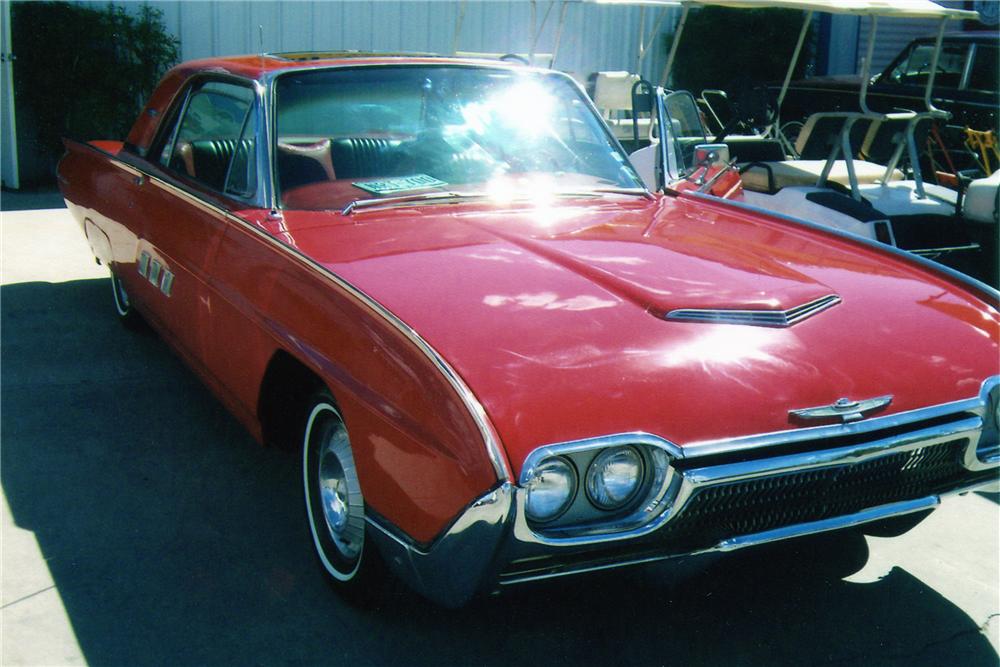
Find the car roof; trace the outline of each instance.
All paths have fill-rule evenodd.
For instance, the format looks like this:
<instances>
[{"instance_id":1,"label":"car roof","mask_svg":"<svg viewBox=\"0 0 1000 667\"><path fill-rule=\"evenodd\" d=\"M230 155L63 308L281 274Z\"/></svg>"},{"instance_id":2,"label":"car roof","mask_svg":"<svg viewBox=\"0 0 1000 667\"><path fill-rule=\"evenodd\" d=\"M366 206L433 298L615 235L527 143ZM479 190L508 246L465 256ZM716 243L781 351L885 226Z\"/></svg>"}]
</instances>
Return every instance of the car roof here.
<instances>
[{"instance_id":1,"label":"car roof","mask_svg":"<svg viewBox=\"0 0 1000 667\"><path fill-rule=\"evenodd\" d=\"M402 64L451 64L502 67L525 67L519 63L464 57L445 56L429 53L395 53L352 51L297 51L249 55L214 57L189 61L179 64L174 70L184 70L189 76L199 72L223 71L233 75L260 80L273 73L288 70L357 65Z\"/></svg>"},{"instance_id":2,"label":"car roof","mask_svg":"<svg viewBox=\"0 0 1000 667\"><path fill-rule=\"evenodd\" d=\"M451 65L534 70L520 63L481 58L445 56L424 53L382 53L355 51L288 52L204 58L180 63L167 72L154 91L126 139L126 144L142 155L148 150L161 120L175 97L192 77L200 75L233 76L249 80L262 81L285 71L305 71L318 68L369 65Z\"/></svg>"}]
</instances>

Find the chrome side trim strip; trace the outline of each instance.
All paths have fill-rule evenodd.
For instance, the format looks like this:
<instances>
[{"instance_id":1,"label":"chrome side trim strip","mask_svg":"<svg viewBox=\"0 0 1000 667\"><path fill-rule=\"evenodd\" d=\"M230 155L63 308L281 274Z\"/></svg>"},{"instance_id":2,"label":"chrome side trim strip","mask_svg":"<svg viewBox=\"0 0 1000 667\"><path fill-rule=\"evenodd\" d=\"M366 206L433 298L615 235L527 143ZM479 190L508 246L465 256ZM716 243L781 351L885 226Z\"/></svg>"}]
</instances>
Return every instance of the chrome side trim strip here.
<instances>
[{"instance_id":1,"label":"chrome side trim strip","mask_svg":"<svg viewBox=\"0 0 1000 667\"><path fill-rule=\"evenodd\" d=\"M147 176L150 183L181 198L209 214L238 225L266 242L282 249L302 264L328 279L394 327L412 342L435 366L456 392L471 415L483 438L487 453L499 481L504 482L511 481L513 477L510 465L500 445L499 437L477 397L450 364L426 341L411 327L371 296L309 257L296 248L277 239L256 226L174 185L105 153L113 164L130 173L136 171Z\"/></svg>"},{"instance_id":2,"label":"chrome side trim strip","mask_svg":"<svg viewBox=\"0 0 1000 667\"><path fill-rule=\"evenodd\" d=\"M966 286L992 308L1000 310L1000 292L986 284L956 270L907 251L827 226L730 199L723 199L696 192L687 192L680 196L689 196L697 200L725 207L729 207L775 218L801 226L827 233L905 260L922 268L941 274Z\"/></svg>"},{"instance_id":3,"label":"chrome side trim strip","mask_svg":"<svg viewBox=\"0 0 1000 667\"><path fill-rule=\"evenodd\" d=\"M840 303L842 299L837 295L829 295L786 310L693 309L678 309L668 312L664 319L668 320L724 324L737 324L770 327L789 327Z\"/></svg>"}]
</instances>

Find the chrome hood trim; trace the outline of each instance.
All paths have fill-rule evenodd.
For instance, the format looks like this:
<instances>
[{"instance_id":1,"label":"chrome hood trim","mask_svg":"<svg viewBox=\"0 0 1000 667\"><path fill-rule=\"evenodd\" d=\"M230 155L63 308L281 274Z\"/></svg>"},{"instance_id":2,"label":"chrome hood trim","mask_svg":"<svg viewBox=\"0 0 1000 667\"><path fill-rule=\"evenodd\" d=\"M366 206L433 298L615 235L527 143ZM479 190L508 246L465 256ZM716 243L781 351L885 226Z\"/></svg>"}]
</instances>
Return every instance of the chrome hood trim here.
<instances>
[{"instance_id":1,"label":"chrome hood trim","mask_svg":"<svg viewBox=\"0 0 1000 667\"><path fill-rule=\"evenodd\" d=\"M734 324L782 328L791 326L838 304L843 300L837 294L831 294L786 310L747 310L725 309L676 309L667 313L665 319L669 320L721 324Z\"/></svg>"}]
</instances>

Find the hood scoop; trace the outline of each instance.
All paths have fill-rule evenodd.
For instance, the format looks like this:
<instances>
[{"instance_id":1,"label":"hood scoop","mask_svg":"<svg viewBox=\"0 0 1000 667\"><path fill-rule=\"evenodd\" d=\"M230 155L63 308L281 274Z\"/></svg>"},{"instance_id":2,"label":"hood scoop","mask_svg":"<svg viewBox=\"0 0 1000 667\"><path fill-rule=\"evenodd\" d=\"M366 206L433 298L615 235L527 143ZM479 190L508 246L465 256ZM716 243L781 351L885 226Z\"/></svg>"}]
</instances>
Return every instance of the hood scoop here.
<instances>
[{"instance_id":1,"label":"hood scoop","mask_svg":"<svg viewBox=\"0 0 1000 667\"><path fill-rule=\"evenodd\" d=\"M732 324L782 328L791 326L840 303L840 296L831 294L785 310L694 309L678 309L668 312L665 316L666 320L710 323L717 324Z\"/></svg>"}]
</instances>

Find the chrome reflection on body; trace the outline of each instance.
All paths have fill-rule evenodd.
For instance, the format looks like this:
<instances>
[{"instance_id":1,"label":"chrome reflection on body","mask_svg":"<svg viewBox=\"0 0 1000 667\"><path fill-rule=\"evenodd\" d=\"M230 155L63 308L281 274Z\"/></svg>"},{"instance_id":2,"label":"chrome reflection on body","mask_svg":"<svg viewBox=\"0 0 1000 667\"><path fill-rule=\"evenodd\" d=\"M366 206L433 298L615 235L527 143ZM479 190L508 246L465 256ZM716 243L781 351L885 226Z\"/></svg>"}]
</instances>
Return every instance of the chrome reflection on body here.
<instances>
[{"instance_id":1,"label":"chrome reflection on body","mask_svg":"<svg viewBox=\"0 0 1000 667\"><path fill-rule=\"evenodd\" d=\"M864 414L889 405L893 398L892 394L880 397L858 401L845 398L841 398L829 405L809 408L790 410L789 415L803 420L837 418L845 422L856 421L863 418Z\"/></svg>"},{"instance_id":2,"label":"chrome reflection on body","mask_svg":"<svg viewBox=\"0 0 1000 667\"><path fill-rule=\"evenodd\" d=\"M664 316L667 320L724 324L737 324L770 327L789 327L840 303L842 299L837 295L828 295L804 304L785 310L691 309L676 309L669 312Z\"/></svg>"}]
</instances>

